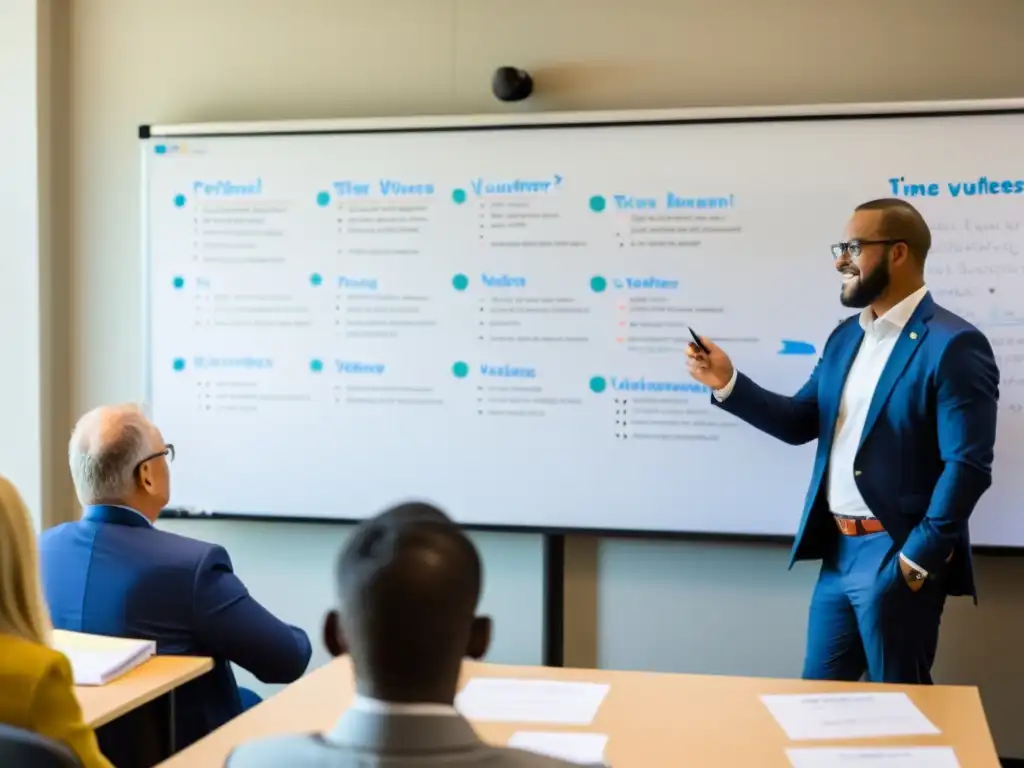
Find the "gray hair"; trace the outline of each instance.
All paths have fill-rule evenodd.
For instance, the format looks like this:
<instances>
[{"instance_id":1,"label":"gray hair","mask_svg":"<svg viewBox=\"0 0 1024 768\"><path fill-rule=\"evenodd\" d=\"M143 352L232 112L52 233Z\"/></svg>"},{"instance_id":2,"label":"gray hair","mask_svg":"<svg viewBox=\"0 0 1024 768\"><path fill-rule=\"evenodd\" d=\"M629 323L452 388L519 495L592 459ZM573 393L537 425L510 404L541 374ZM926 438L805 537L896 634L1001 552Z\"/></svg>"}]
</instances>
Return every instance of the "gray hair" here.
<instances>
[{"instance_id":1,"label":"gray hair","mask_svg":"<svg viewBox=\"0 0 1024 768\"><path fill-rule=\"evenodd\" d=\"M78 500L82 505L123 503L132 493L135 484L134 469L149 454L157 450L158 432L139 407L132 405L100 406L85 414L75 426L69 444L69 464Z\"/></svg>"}]
</instances>

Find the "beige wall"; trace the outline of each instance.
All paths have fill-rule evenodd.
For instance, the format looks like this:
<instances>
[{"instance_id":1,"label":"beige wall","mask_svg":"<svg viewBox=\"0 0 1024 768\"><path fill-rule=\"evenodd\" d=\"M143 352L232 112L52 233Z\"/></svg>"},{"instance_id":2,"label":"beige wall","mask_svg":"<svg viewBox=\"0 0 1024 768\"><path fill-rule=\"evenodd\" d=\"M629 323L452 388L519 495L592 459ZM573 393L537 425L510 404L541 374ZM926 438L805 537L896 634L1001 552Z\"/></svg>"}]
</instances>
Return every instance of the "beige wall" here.
<instances>
[{"instance_id":1,"label":"beige wall","mask_svg":"<svg viewBox=\"0 0 1024 768\"><path fill-rule=\"evenodd\" d=\"M53 521L43 516L65 505L70 482L62 469L65 427L70 406L67 260L68 178L69 170L67 120L69 115L67 29L70 18L63 0L3 0L0 4L0 147L0 232L4 233L0 254L0 471L16 484L40 526Z\"/></svg>"},{"instance_id":2,"label":"beige wall","mask_svg":"<svg viewBox=\"0 0 1024 768\"><path fill-rule=\"evenodd\" d=\"M0 152L0 232L4 232L0 256L0 435L0 471L18 486L28 505L37 515L42 503L42 434L40 417L42 374L40 279L42 252L40 237L38 164L39 158L39 92L36 0L11 0L0 6L0 146L19 150ZM7 76L17 71L19 77Z\"/></svg>"},{"instance_id":3,"label":"beige wall","mask_svg":"<svg viewBox=\"0 0 1024 768\"><path fill-rule=\"evenodd\" d=\"M509 110L569 109L999 97L1024 93L1024 4L1017 0L864 0L857 3L815 0L661 0L373 0L76 0L70 7L70 63L50 76L70 78L69 164L59 179L70 184L70 229L57 220L53 232L71 232L71 255L59 265L69 274L71 323L57 323L69 336L73 411L104 401L138 399L142 391L137 127L139 123L490 111L503 108L489 96L489 74L497 64L524 66L536 75L538 96ZM785 571L785 551L768 546L574 539L568 566L570 661L626 668L783 675L798 675L813 567ZM1024 756L1024 736L1015 713L1024 673L1017 649L1024 645L1024 559L980 560L981 606L958 601L948 609L937 673L939 681L980 684L1001 753ZM177 523L176 529L227 543L255 593L289 618L311 625L330 595L322 585L330 552L323 539L345 533L331 526ZM488 601L507 640L495 653L502 660L534 662L540 659L538 538L482 536L491 592ZM34 288L32 271L0 254L0 276L15 275L21 287ZM41 440L62 441L69 424L35 425ZM19 297L19 313L0 311L0 320L39 316L30 298ZM15 389L5 381L0 403L13 393L31 400L28 384ZM19 461L8 440L0 442L0 459ZM59 183L46 196L60 212ZM23 125L17 137L31 143L30 128Z\"/></svg>"}]
</instances>

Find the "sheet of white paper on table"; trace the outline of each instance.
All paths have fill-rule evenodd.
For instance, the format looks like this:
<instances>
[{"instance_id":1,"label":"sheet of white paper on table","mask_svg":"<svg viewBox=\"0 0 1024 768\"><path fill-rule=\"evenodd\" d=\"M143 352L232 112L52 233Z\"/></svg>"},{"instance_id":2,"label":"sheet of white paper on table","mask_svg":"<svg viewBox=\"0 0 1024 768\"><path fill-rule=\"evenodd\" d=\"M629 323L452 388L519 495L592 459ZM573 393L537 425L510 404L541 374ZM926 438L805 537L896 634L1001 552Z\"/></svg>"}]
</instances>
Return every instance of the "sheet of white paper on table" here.
<instances>
[{"instance_id":1,"label":"sheet of white paper on table","mask_svg":"<svg viewBox=\"0 0 1024 768\"><path fill-rule=\"evenodd\" d=\"M608 735L596 733L575 733L518 731L509 740L509 747L522 749L571 762L585 764L604 764L604 752L608 739Z\"/></svg>"},{"instance_id":2,"label":"sheet of white paper on table","mask_svg":"<svg viewBox=\"0 0 1024 768\"><path fill-rule=\"evenodd\" d=\"M863 738L909 735L933 735L941 732L926 718L905 693L836 693L783 695L763 695L761 699L791 740Z\"/></svg>"},{"instance_id":3,"label":"sheet of white paper on table","mask_svg":"<svg viewBox=\"0 0 1024 768\"><path fill-rule=\"evenodd\" d=\"M610 688L609 684L569 682L544 680L526 680L495 678L472 678L456 697L456 708L467 719L479 721L526 722L578 725L590 725Z\"/></svg>"},{"instance_id":4,"label":"sheet of white paper on table","mask_svg":"<svg viewBox=\"0 0 1024 768\"><path fill-rule=\"evenodd\" d=\"M786 749L792 768L843 768L860 765L869 766L873 768L960 768L955 752L951 747L880 747L876 748L800 748Z\"/></svg>"}]
</instances>

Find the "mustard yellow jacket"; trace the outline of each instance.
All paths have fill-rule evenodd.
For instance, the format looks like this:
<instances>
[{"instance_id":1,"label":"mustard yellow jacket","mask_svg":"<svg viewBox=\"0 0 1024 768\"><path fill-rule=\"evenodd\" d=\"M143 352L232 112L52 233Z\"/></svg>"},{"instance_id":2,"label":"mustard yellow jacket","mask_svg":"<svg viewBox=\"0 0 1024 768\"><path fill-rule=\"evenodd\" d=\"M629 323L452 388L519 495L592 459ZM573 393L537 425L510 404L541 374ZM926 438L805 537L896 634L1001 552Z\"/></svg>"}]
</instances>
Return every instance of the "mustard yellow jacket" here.
<instances>
[{"instance_id":1,"label":"mustard yellow jacket","mask_svg":"<svg viewBox=\"0 0 1024 768\"><path fill-rule=\"evenodd\" d=\"M85 768L113 768L111 763L100 752L93 729L85 724L80 706L74 692L71 665L63 654L48 647L9 635L0 634L0 722L34 732L65 744L75 752Z\"/></svg>"}]
</instances>

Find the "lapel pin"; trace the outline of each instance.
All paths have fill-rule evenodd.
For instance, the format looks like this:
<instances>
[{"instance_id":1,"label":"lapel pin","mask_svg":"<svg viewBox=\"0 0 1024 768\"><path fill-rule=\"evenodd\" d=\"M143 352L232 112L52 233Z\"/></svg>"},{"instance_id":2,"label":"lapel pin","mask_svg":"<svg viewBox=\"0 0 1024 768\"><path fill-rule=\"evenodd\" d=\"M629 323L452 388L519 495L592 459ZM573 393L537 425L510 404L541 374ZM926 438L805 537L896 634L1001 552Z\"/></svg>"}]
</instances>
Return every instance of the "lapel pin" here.
<instances>
[{"instance_id":1,"label":"lapel pin","mask_svg":"<svg viewBox=\"0 0 1024 768\"><path fill-rule=\"evenodd\" d=\"M909 336L911 340L916 340L918 336L919 335L915 332L910 332Z\"/></svg>"}]
</instances>

